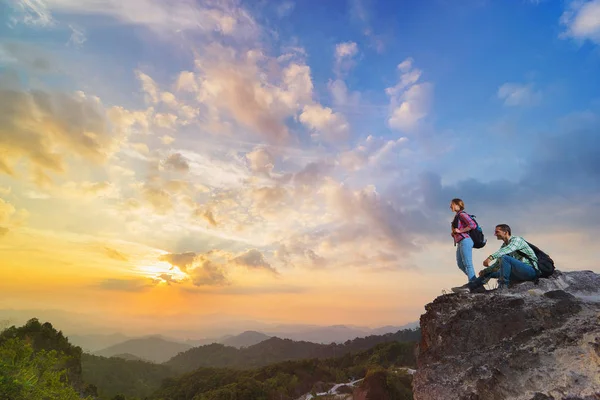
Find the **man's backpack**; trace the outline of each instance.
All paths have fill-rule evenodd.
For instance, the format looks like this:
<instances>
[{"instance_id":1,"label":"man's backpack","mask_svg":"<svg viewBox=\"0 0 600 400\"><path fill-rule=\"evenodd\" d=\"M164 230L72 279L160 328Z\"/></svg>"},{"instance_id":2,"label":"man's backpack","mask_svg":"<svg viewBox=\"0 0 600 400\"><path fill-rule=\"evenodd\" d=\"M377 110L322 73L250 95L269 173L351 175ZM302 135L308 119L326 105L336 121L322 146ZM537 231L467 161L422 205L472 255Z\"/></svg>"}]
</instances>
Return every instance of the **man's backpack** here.
<instances>
[{"instance_id":1,"label":"man's backpack","mask_svg":"<svg viewBox=\"0 0 600 400\"><path fill-rule=\"evenodd\" d=\"M480 227L475 218L475 215L468 214L473 220L477 225L476 229L470 230L468 233L474 243L473 248L479 249L484 247L486 245L487 241L485 238L482 228ZM456 214L452 224L453 229L458 227L458 220L460 212ZM460 211L463 212L465 211Z\"/></svg>"},{"instance_id":2,"label":"man's backpack","mask_svg":"<svg viewBox=\"0 0 600 400\"><path fill-rule=\"evenodd\" d=\"M550 256L536 246L526 241L526 242L531 248L536 256L538 260L537 264L540 272L540 276L539 277L543 278L547 278L551 276L555 271L555 267L554 262ZM518 251L523 257L529 258L524 252Z\"/></svg>"}]
</instances>

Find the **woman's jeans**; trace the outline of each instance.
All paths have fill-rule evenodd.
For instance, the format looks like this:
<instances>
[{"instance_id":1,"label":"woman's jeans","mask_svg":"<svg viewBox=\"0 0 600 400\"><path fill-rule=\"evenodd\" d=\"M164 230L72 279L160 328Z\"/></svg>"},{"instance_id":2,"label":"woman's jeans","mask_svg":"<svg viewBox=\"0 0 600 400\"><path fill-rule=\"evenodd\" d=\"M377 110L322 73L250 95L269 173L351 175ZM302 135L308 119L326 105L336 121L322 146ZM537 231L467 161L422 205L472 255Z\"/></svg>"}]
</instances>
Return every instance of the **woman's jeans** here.
<instances>
[{"instance_id":1,"label":"woman's jeans","mask_svg":"<svg viewBox=\"0 0 600 400\"><path fill-rule=\"evenodd\" d=\"M470 282L476 278L472 258L473 240L469 237L463 239L457 244L456 253L457 264L460 270L464 272L467 276Z\"/></svg>"}]
</instances>

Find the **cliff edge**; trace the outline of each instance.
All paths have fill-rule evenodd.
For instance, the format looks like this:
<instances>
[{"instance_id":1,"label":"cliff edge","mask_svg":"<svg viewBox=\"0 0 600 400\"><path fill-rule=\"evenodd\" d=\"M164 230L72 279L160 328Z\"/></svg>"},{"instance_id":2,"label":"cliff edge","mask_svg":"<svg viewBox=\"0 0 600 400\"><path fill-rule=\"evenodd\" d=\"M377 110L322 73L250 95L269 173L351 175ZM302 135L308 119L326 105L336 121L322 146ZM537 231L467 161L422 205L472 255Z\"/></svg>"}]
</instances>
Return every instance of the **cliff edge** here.
<instances>
[{"instance_id":1,"label":"cliff edge","mask_svg":"<svg viewBox=\"0 0 600 400\"><path fill-rule=\"evenodd\" d=\"M504 293L489 292L481 294L450 294L441 296L426 306L426 312L420 318L422 338L418 348L417 369L413 382L414 400L458 399L473 400L600 400L600 275L590 271L563 272L557 271L552 277L540 280L537 285L532 282L519 283Z\"/></svg>"}]
</instances>

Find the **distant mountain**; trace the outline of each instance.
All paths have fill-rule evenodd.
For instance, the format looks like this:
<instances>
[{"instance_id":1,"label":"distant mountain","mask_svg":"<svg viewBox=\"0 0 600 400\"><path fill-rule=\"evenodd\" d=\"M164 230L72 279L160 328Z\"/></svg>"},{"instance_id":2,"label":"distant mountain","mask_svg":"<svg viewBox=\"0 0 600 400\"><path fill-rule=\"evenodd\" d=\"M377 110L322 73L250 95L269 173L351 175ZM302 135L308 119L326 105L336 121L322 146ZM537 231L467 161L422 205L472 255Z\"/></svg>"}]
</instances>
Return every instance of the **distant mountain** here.
<instances>
[{"instance_id":1,"label":"distant mountain","mask_svg":"<svg viewBox=\"0 0 600 400\"><path fill-rule=\"evenodd\" d=\"M133 338L119 333L115 333L113 334L100 334L78 335L68 335L68 338L71 343L82 348L83 352L94 352L114 345Z\"/></svg>"},{"instance_id":2,"label":"distant mountain","mask_svg":"<svg viewBox=\"0 0 600 400\"><path fill-rule=\"evenodd\" d=\"M94 354L105 357L112 357L119 354L127 353L142 359L158 363L164 362L175 356L179 353L189 350L191 346L181 343L166 340L160 337L148 337L144 338L131 339L96 352Z\"/></svg>"},{"instance_id":3,"label":"distant mountain","mask_svg":"<svg viewBox=\"0 0 600 400\"><path fill-rule=\"evenodd\" d=\"M268 335L299 341L306 341L316 343L328 344L331 343L340 343L360 337L364 337L370 335L371 331L342 325L333 325L335 326L313 327L306 330L293 332L281 333L280 334L267 332Z\"/></svg>"},{"instance_id":4,"label":"distant mountain","mask_svg":"<svg viewBox=\"0 0 600 400\"><path fill-rule=\"evenodd\" d=\"M117 358L129 361L141 361L148 362L148 361L129 353L120 353L122 354L117 354L112 356L111 358Z\"/></svg>"},{"instance_id":5,"label":"distant mountain","mask_svg":"<svg viewBox=\"0 0 600 400\"><path fill-rule=\"evenodd\" d=\"M388 333L392 333L396 332L400 330L411 329L415 329L419 327L420 326L419 321L416 321L400 326L390 326L390 325L377 328L370 330L371 334L378 335L382 335Z\"/></svg>"},{"instance_id":6,"label":"distant mountain","mask_svg":"<svg viewBox=\"0 0 600 400\"><path fill-rule=\"evenodd\" d=\"M201 367L221 367L250 368L259 367L278 362L311 358L320 358L337 357L347 354L365 350L382 343L395 342L416 342L420 340L420 330L404 330L392 334L380 335L374 335L347 341L343 344L324 344L301 341L295 341L273 337L251 346L239 349L221 344L212 344L193 348L177 355L163 364L181 372L187 372L195 370Z\"/></svg>"},{"instance_id":7,"label":"distant mountain","mask_svg":"<svg viewBox=\"0 0 600 400\"><path fill-rule=\"evenodd\" d=\"M344 382L357 381L364 376L367 383L363 388L361 384L362 399L368 398L379 399L412 399L410 376L407 377L394 371L396 366L415 366L414 343L389 342L380 344L365 351L345 355L337 358L319 359L315 358L283 362L256 369L214 368L200 368L173 379L165 379L159 389L148 398L153 400L166 399L190 400L195 399L287 399L314 398L305 396L307 393L324 391L335 386L333 382ZM284 342L292 342L286 339L271 338L253 347L269 344L280 345ZM223 345L213 343L210 347L216 348ZM352 393L352 388L345 388L351 390L342 393ZM224 348L242 352L230 347Z\"/></svg>"},{"instance_id":8,"label":"distant mountain","mask_svg":"<svg viewBox=\"0 0 600 400\"><path fill-rule=\"evenodd\" d=\"M232 336L227 338L220 342L226 346L229 346L237 348L247 347L255 345L266 340L271 337L261 332L251 331L246 331L236 336Z\"/></svg>"}]
</instances>

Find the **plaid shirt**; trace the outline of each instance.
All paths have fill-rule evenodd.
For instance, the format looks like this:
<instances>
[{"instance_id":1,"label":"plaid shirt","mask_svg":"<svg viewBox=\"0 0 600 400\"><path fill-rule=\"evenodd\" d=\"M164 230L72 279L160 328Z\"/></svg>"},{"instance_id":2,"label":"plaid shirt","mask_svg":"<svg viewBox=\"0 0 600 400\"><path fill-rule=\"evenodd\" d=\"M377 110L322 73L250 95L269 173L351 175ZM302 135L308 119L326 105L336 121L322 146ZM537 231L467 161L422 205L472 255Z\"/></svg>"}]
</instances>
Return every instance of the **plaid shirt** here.
<instances>
[{"instance_id":1,"label":"plaid shirt","mask_svg":"<svg viewBox=\"0 0 600 400\"><path fill-rule=\"evenodd\" d=\"M539 271L537 264L537 257L531 248L523 238L518 236L512 236L508 243L503 243L500 249L491 255L489 257L493 260L497 259L505 255L507 255L529 265L533 266L536 271ZM485 269L486 273L495 271L499 269L499 263L495 263L495 264ZM521 255L520 251L528 256ZM533 260L533 265L530 260Z\"/></svg>"},{"instance_id":2,"label":"plaid shirt","mask_svg":"<svg viewBox=\"0 0 600 400\"><path fill-rule=\"evenodd\" d=\"M470 216L470 215L463 211L459 211L457 214L458 218L458 224L457 228L461 230L468 227L472 230L477 228L477 224L475 222ZM461 241L469 236L468 231L463 233L457 233L453 234L455 245Z\"/></svg>"}]
</instances>

